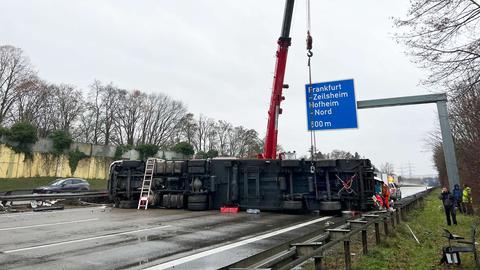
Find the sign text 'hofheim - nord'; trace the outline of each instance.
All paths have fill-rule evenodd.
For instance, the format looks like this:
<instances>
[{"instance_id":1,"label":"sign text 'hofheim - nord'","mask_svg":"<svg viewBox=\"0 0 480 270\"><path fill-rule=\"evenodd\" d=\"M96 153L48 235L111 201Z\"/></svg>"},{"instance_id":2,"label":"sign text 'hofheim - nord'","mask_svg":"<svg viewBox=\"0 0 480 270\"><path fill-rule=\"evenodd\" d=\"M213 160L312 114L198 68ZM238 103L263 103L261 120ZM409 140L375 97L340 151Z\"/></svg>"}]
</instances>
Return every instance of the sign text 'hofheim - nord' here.
<instances>
[{"instance_id":1,"label":"sign text 'hofheim - nord'","mask_svg":"<svg viewBox=\"0 0 480 270\"><path fill-rule=\"evenodd\" d=\"M307 120L308 130L321 130L332 129L357 128L357 122L356 103L354 89L354 83L353 78L349 80L345 80L319 83L306 85Z\"/></svg>"}]
</instances>

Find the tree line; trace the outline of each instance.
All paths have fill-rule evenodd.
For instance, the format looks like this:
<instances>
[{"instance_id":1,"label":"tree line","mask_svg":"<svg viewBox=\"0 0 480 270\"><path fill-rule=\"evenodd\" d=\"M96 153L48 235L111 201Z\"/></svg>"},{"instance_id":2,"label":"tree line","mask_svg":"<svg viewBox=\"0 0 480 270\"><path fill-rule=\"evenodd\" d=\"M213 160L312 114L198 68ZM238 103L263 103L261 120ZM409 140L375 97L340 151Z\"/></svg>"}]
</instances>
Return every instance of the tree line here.
<instances>
[{"instance_id":1,"label":"tree line","mask_svg":"<svg viewBox=\"0 0 480 270\"><path fill-rule=\"evenodd\" d=\"M480 196L480 160L479 156L480 150L480 2L473 0L413 0L409 11L405 18L397 19L395 23L400 30L397 36L397 40L406 46L413 60L422 67L429 70L429 77L423 82L425 86L447 92L449 99L449 118L452 128L461 182L472 186L477 202ZM433 150L433 159L443 185L447 187L447 174L440 135L438 131L432 135L430 140Z\"/></svg>"},{"instance_id":2,"label":"tree line","mask_svg":"<svg viewBox=\"0 0 480 270\"><path fill-rule=\"evenodd\" d=\"M49 83L39 77L29 59L20 48L3 44L0 48L0 127L11 127L17 123L27 123L35 127L38 137L45 138L57 131L68 133L75 141L92 144L126 146L153 145L162 150L179 149L187 154L197 153L201 155L220 156L252 157L261 152L262 142L256 130L234 125L226 121L213 119L203 115L196 116L188 111L186 107L181 101L175 100L163 93L148 93L138 90L127 90L110 83L94 80L87 91L82 91L73 85Z\"/></svg>"}]
</instances>

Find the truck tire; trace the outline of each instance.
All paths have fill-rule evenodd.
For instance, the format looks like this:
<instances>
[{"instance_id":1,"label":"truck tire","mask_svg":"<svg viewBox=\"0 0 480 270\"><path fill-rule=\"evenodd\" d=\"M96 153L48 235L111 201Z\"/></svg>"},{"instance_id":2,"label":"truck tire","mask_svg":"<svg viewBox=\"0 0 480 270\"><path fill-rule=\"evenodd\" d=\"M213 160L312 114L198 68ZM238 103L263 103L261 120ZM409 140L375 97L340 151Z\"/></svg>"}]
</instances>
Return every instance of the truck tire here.
<instances>
[{"instance_id":1,"label":"truck tire","mask_svg":"<svg viewBox=\"0 0 480 270\"><path fill-rule=\"evenodd\" d=\"M188 198L188 203L204 203L208 202L208 198L207 194L197 194L193 195L189 195Z\"/></svg>"},{"instance_id":2,"label":"truck tire","mask_svg":"<svg viewBox=\"0 0 480 270\"><path fill-rule=\"evenodd\" d=\"M340 211L342 207L340 202L338 201L322 201L324 202L320 202L320 208L319 206L320 211Z\"/></svg>"},{"instance_id":3,"label":"truck tire","mask_svg":"<svg viewBox=\"0 0 480 270\"><path fill-rule=\"evenodd\" d=\"M171 200L170 199L171 195L169 194L165 194L164 196L163 194L162 205L162 206L166 208L170 208L171 204Z\"/></svg>"},{"instance_id":4,"label":"truck tire","mask_svg":"<svg viewBox=\"0 0 480 270\"><path fill-rule=\"evenodd\" d=\"M203 211L208 209L208 203L206 202L189 202L188 205L188 209L194 211Z\"/></svg>"},{"instance_id":5,"label":"truck tire","mask_svg":"<svg viewBox=\"0 0 480 270\"><path fill-rule=\"evenodd\" d=\"M301 210L303 207L303 202L301 201L283 201L283 208L286 210Z\"/></svg>"},{"instance_id":6,"label":"truck tire","mask_svg":"<svg viewBox=\"0 0 480 270\"><path fill-rule=\"evenodd\" d=\"M177 205L176 204L177 209L185 208L184 207L184 195L180 194L178 195L176 196L178 196Z\"/></svg>"},{"instance_id":7,"label":"truck tire","mask_svg":"<svg viewBox=\"0 0 480 270\"><path fill-rule=\"evenodd\" d=\"M195 194L193 195L189 195L187 199L187 207L189 210L196 211L200 211L207 210L208 208L208 198L207 194Z\"/></svg>"},{"instance_id":8,"label":"truck tire","mask_svg":"<svg viewBox=\"0 0 480 270\"><path fill-rule=\"evenodd\" d=\"M128 209L137 208L138 206L138 201L136 200L121 200L119 203L118 207L124 209Z\"/></svg>"}]
</instances>

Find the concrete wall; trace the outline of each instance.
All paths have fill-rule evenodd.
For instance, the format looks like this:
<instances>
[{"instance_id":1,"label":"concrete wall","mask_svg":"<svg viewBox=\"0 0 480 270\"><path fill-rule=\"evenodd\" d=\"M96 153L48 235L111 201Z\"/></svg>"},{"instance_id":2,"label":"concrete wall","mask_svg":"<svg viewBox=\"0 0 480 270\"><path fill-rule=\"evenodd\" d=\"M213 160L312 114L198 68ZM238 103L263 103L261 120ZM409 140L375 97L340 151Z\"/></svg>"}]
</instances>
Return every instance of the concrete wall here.
<instances>
[{"instance_id":1,"label":"concrete wall","mask_svg":"<svg viewBox=\"0 0 480 270\"><path fill-rule=\"evenodd\" d=\"M72 143L71 150L77 149L90 157L80 160L74 174L72 175L68 159L68 155L60 155L58 158L51 154L53 150L53 145L51 139L40 139L36 144L32 146L33 156L33 160L25 159L24 154L15 153L12 149L5 145L0 143L0 178L46 177L75 177L91 179L106 179L109 166L114 158L116 146L108 145L97 145L81 143ZM167 159L184 159L183 155L175 152L162 150L157 153L155 157ZM123 155L121 159L127 159L134 160L139 159L139 153L135 150L130 150Z\"/></svg>"},{"instance_id":2,"label":"concrete wall","mask_svg":"<svg viewBox=\"0 0 480 270\"><path fill-rule=\"evenodd\" d=\"M4 145L0 145L0 178L44 177L77 177L91 179L106 179L107 177L109 165L111 164L113 158L105 157L90 157L80 160L74 174L72 175L68 160L68 156L64 155L57 157L51 154L36 152L34 151L33 160L25 159L23 154L16 153L8 147Z\"/></svg>"}]
</instances>

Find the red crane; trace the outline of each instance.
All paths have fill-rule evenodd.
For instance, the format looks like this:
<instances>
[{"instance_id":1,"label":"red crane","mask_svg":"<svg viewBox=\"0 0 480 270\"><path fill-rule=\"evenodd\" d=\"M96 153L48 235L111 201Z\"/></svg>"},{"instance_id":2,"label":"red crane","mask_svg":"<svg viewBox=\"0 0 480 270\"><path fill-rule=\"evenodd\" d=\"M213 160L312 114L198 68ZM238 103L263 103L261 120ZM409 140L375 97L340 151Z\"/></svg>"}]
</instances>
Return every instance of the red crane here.
<instances>
[{"instance_id":1,"label":"red crane","mask_svg":"<svg viewBox=\"0 0 480 270\"><path fill-rule=\"evenodd\" d=\"M291 44L291 39L289 36L292 17L294 4L294 0L286 0L281 35L278 40L278 48L276 54L276 62L272 93L268 115L268 122L263 154L261 154L261 158L266 159L277 159L277 146L278 124L278 117L282 112L280 105L285 98L282 94L283 88L288 88L288 85L283 85L287 58L288 48Z\"/></svg>"}]
</instances>

